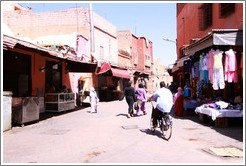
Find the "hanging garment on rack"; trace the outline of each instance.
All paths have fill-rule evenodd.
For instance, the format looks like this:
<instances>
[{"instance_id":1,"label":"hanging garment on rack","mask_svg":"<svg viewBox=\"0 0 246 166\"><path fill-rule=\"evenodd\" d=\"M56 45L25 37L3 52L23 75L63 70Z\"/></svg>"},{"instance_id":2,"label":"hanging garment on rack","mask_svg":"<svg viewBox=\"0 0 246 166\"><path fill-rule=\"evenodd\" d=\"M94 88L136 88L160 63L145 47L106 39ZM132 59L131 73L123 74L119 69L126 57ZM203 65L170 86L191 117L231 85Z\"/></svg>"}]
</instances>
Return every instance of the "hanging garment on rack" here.
<instances>
[{"instance_id":1,"label":"hanging garment on rack","mask_svg":"<svg viewBox=\"0 0 246 166\"><path fill-rule=\"evenodd\" d=\"M225 81L228 81L230 83L232 82L237 83L238 81L237 67L237 63L236 52L232 50L234 49L229 49L229 50L225 52L225 77Z\"/></svg>"},{"instance_id":2,"label":"hanging garment on rack","mask_svg":"<svg viewBox=\"0 0 246 166\"><path fill-rule=\"evenodd\" d=\"M213 62L214 64L213 58L215 50L211 48L211 49L208 53L208 65L207 63L208 69L208 71L209 75L208 73L209 77L210 83L213 83L213 64L214 66Z\"/></svg>"},{"instance_id":3,"label":"hanging garment on rack","mask_svg":"<svg viewBox=\"0 0 246 166\"><path fill-rule=\"evenodd\" d=\"M243 79L243 52L241 52L240 66L241 70L241 76Z\"/></svg>"},{"instance_id":4,"label":"hanging garment on rack","mask_svg":"<svg viewBox=\"0 0 246 166\"><path fill-rule=\"evenodd\" d=\"M208 64L208 54L205 54L204 58L203 56L203 64L202 68L203 72L203 78L205 82L206 85L208 85L209 81Z\"/></svg>"},{"instance_id":5,"label":"hanging garment on rack","mask_svg":"<svg viewBox=\"0 0 246 166\"><path fill-rule=\"evenodd\" d=\"M200 75L199 73L199 78L200 82L202 80L204 80L204 76L203 67L203 57L204 53L203 52L200 56L199 63L199 71Z\"/></svg>"},{"instance_id":6,"label":"hanging garment on rack","mask_svg":"<svg viewBox=\"0 0 246 166\"><path fill-rule=\"evenodd\" d=\"M224 73L224 71L222 61L223 55L223 51L220 51L218 48L214 53L214 57L213 55L214 61L213 78L213 88L214 90L223 89L225 88Z\"/></svg>"}]
</instances>

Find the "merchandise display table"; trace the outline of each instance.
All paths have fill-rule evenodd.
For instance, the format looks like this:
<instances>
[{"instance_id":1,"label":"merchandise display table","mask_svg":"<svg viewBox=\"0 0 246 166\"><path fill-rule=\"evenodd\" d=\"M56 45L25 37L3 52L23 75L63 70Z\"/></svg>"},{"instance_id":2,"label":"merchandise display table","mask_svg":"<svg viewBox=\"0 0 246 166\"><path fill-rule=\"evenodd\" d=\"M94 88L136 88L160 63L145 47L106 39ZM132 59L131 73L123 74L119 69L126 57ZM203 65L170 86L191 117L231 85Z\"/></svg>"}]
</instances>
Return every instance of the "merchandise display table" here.
<instances>
[{"instance_id":1,"label":"merchandise display table","mask_svg":"<svg viewBox=\"0 0 246 166\"><path fill-rule=\"evenodd\" d=\"M223 127L227 126L227 118L230 117L243 117L243 110L231 109L219 109L211 108L205 105L203 105L201 106L196 108L195 111L195 112L199 114L199 118L202 119L203 117L203 115L207 115L211 117L213 121L217 122L216 123L216 126Z\"/></svg>"}]
</instances>

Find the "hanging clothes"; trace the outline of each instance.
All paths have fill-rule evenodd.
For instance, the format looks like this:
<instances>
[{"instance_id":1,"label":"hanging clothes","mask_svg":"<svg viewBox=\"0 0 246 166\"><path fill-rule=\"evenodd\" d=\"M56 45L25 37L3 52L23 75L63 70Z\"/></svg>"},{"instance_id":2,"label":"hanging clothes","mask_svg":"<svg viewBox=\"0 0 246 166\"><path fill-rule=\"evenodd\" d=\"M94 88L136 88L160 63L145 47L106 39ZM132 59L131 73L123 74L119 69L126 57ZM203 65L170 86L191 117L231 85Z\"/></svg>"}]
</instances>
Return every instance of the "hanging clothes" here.
<instances>
[{"instance_id":1,"label":"hanging clothes","mask_svg":"<svg viewBox=\"0 0 246 166\"><path fill-rule=\"evenodd\" d=\"M204 84L205 86L204 80L200 80L197 82L196 91L196 96L199 98L203 98L204 93L203 92Z\"/></svg>"},{"instance_id":2,"label":"hanging clothes","mask_svg":"<svg viewBox=\"0 0 246 166\"><path fill-rule=\"evenodd\" d=\"M241 70L241 76L243 79L243 52L241 52L240 66Z\"/></svg>"},{"instance_id":3,"label":"hanging clothes","mask_svg":"<svg viewBox=\"0 0 246 166\"><path fill-rule=\"evenodd\" d=\"M237 83L238 81L237 67L237 63L236 52L232 50L234 49L229 49L229 50L225 52L225 77L225 81L228 81L230 83L232 82Z\"/></svg>"},{"instance_id":4,"label":"hanging clothes","mask_svg":"<svg viewBox=\"0 0 246 166\"><path fill-rule=\"evenodd\" d=\"M208 61L207 65L208 69L209 80L212 85L213 83L213 68L214 62L213 58L215 50L211 48L211 49L208 53Z\"/></svg>"},{"instance_id":5,"label":"hanging clothes","mask_svg":"<svg viewBox=\"0 0 246 166\"><path fill-rule=\"evenodd\" d=\"M213 74L213 88L214 90L223 89L225 88L224 73L223 65L222 63L223 51L220 51L218 48L214 53L213 60L214 58Z\"/></svg>"},{"instance_id":6,"label":"hanging clothes","mask_svg":"<svg viewBox=\"0 0 246 166\"><path fill-rule=\"evenodd\" d=\"M206 54L203 58L203 64L202 68L203 72L203 78L206 85L208 85L209 81L209 77L208 73L209 75L208 70L208 54Z\"/></svg>"},{"instance_id":7,"label":"hanging clothes","mask_svg":"<svg viewBox=\"0 0 246 166\"><path fill-rule=\"evenodd\" d=\"M204 53L203 52L200 56L199 63L199 71L200 75L199 73L199 78L200 82L202 80L204 80L204 76L203 67L203 57Z\"/></svg>"},{"instance_id":8,"label":"hanging clothes","mask_svg":"<svg viewBox=\"0 0 246 166\"><path fill-rule=\"evenodd\" d=\"M192 78L198 78L199 76L199 61L198 61L194 62L194 63L192 67Z\"/></svg>"}]
</instances>

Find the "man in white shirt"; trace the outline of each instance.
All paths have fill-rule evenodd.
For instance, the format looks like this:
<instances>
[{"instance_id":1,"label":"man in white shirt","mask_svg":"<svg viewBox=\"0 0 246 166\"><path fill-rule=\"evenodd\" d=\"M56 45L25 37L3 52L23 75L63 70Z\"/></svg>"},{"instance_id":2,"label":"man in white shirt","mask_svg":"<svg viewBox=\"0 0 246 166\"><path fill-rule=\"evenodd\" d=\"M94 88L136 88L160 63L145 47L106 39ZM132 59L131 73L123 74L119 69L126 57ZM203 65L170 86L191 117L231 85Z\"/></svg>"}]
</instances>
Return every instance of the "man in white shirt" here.
<instances>
[{"instance_id":1,"label":"man in white shirt","mask_svg":"<svg viewBox=\"0 0 246 166\"><path fill-rule=\"evenodd\" d=\"M160 82L160 89L159 89L155 92L154 93L149 99L150 100L148 101L153 100L156 102L156 107L152 112L153 123L153 127L156 127L157 125L157 118L163 114L163 112L169 113L170 112L173 105L173 95L171 91L167 88L166 89L165 84L162 80L162 82Z\"/></svg>"}]
</instances>

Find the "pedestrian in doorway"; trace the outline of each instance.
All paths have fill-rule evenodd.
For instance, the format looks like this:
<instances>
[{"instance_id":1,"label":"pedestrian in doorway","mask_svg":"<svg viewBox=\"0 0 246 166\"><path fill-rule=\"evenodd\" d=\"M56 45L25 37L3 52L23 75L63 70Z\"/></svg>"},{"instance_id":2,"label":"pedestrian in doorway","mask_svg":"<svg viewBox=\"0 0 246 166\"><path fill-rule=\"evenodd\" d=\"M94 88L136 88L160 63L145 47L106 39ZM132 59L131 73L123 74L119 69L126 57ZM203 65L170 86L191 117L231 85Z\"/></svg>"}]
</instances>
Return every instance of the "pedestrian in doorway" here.
<instances>
[{"instance_id":1,"label":"pedestrian in doorway","mask_svg":"<svg viewBox=\"0 0 246 166\"><path fill-rule=\"evenodd\" d=\"M140 83L136 91L137 105L137 111L136 109L137 113L136 111L137 116L141 115L141 112L144 116L145 115L147 114L146 110L146 106L145 105L147 101L147 96L146 91L143 84L141 83Z\"/></svg>"},{"instance_id":2,"label":"pedestrian in doorway","mask_svg":"<svg viewBox=\"0 0 246 166\"><path fill-rule=\"evenodd\" d=\"M91 87L90 90L90 94L89 92L90 99L91 111L89 112L93 113L97 113L97 108L99 103L99 99L95 90L94 87Z\"/></svg>"}]
</instances>

